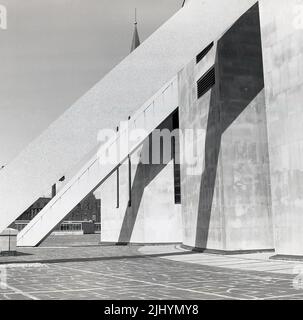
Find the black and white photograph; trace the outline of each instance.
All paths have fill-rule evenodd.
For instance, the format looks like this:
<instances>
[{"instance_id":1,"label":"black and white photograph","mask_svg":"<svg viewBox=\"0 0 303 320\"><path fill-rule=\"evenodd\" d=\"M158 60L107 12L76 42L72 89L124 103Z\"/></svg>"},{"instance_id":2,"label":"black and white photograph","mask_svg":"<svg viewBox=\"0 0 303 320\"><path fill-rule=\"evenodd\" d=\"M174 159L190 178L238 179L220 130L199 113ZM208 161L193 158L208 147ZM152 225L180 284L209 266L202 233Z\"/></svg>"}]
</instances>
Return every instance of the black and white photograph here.
<instances>
[{"instance_id":1,"label":"black and white photograph","mask_svg":"<svg viewBox=\"0 0 303 320\"><path fill-rule=\"evenodd\" d=\"M202 319L203 301L242 300L303 300L303 0L4 0L0 1L0 304L12 301L97 300L100 318L171 318Z\"/></svg>"}]
</instances>

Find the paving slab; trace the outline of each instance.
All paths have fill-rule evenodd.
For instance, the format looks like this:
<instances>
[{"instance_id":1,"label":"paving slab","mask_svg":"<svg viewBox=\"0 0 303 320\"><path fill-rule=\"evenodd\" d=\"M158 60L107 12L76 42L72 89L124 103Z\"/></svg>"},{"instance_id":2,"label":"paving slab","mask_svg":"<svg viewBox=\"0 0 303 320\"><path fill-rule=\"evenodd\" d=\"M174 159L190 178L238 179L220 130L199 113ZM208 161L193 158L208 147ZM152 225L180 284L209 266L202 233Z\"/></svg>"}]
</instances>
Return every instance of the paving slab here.
<instances>
[{"instance_id":1,"label":"paving slab","mask_svg":"<svg viewBox=\"0 0 303 320\"><path fill-rule=\"evenodd\" d=\"M48 239L40 248L20 248L18 256L8 257L4 256L0 257L0 270L5 270L7 288L0 287L0 299L63 300L115 300L119 299L134 300L148 299L157 300L169 299L180 300L225 300L292 299L296 300L303 299L303 289L294 286L294 280L297 275L292 273L297 263L284 261L273 261L269 260L270 255L261 254L228 256L190 252L182 249L177 245L153 246L99 246L97 237L69 238L60 236Z\"/></svg>"}]
</instances>

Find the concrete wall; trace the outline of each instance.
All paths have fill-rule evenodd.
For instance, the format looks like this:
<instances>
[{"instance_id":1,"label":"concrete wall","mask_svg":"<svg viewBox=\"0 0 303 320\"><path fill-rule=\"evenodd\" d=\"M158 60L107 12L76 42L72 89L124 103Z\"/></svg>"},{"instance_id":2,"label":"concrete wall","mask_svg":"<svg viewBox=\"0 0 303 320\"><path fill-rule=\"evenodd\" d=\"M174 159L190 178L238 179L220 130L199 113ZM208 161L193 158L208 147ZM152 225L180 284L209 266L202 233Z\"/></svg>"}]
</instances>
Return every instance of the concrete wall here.
<instances>
[{"instance_id":1,"label":"concrete wall","mask_svg":"<svg viewBox=\"0 0 303 320\"><path fill-rule=\"evenodd\" d=\"M183 131L190 128L200 131L196 137L187 139L181 149L183 158L187 152L185 148L198 142L199 147L194 164L183 163L181 167L182 189L183 244L193 247L227 250L273 249L272 224L270 202L269 171L263 73L258 5L256 5L243 16L216 42L214 47L198 65L194 60L179 74L180 126ZM216 69L216 85L201 98L197 99L196 81L214 64Z\"/></svg>"},{"instance_id":2,"label":"concrete wall","mask_svg":"<svg viewBox=\"0 0 303 320\"><path fill-rule=\"evenodd\" d=\"M151 135L136 152L131 155L131 206L128 206L129 196L129 165L128 161L123 162L119 169L119 208L117 208L117 172L113 173L97 191L101 197L101 243L111 242L118 243L169 243L182 242L182 229L181 206L174 203L174 180L173 163L172 159L168 164L149 164L144 161L152 155ZM168 117L157 129L167 128L172 131L172 117ZM169 148L169 146L164 144L163 148Z\"/></svg>"},{"instance_id":3,"label":"concrete wall","mask_svg":"<svg viewBox=\"0 0 303 320\"><path fill-rule=\"evenodd\" d=\"M275 233L275 246L277 254L303 255L303 150L303 110L302 106L303 100L303 46L302 1L284 1L264 0L260 2L265 85L270 162L272 202L274 217Z\"/></svg>"}]
</instances>

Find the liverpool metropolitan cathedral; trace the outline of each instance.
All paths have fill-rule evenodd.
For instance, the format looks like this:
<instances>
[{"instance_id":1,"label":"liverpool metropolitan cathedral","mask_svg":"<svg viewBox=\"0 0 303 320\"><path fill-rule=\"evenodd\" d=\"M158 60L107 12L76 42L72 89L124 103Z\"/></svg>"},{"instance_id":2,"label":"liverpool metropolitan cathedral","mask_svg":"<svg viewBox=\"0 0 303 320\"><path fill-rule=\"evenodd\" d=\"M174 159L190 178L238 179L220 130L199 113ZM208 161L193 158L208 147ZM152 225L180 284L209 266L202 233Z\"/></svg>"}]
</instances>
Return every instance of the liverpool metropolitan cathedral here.
<instances>
[{"instance_id":1,"label":"liverpool metropolitan cathedral","mask_svg":"<svg viewBox=\"0 0 303 320\"><path fill-rule=\"evenodd\" d=\"M140 244L181 243L185 248L230 253L273 250L278 255L303 256L303 21L301 4L294 0L188 0L180 10L145 41L140 44L136 23L131 53L55 121L0 172L0 232L10 225L64 176L64 180L48 202L17 235L17 246L37 246L92 192L101 202L101 244Z\"/></svg>"}]
</instances>

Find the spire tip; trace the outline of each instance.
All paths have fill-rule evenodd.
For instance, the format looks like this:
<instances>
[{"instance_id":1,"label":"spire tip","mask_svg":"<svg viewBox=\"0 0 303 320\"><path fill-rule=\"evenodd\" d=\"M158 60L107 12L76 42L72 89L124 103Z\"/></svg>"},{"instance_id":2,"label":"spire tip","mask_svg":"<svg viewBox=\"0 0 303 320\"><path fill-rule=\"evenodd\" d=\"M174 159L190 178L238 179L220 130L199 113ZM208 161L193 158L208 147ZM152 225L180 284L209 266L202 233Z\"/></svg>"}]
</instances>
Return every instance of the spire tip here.
<instances>
[{"instance_id":1,"label":"spire tip","mask_svg":"<svg viewBox=\"0 0 303 320\"><path fill-rule=\"evenodd\" d=\"M134 23L136 26L137 22L137 10L135 7L135 18Z\"/></svg>"}]
</instances>

